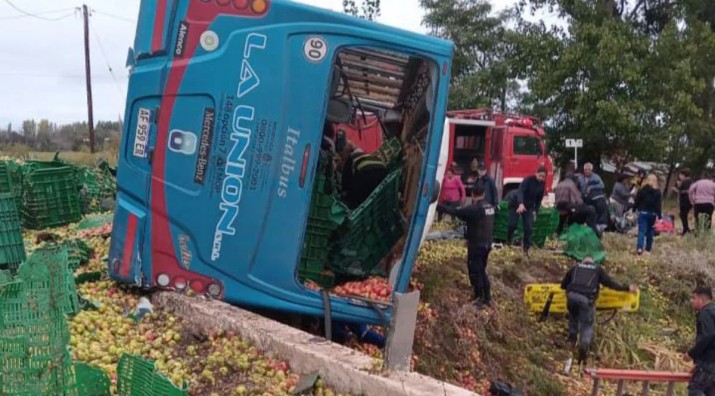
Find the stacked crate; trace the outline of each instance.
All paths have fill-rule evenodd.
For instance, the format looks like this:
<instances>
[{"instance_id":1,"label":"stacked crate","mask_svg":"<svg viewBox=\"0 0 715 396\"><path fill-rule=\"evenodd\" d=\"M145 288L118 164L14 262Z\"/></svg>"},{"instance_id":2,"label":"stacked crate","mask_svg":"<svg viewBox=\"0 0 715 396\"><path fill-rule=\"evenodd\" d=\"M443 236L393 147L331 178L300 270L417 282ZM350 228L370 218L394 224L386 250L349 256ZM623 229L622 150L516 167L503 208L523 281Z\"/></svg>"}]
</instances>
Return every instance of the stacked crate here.
<instances>
[{"instance_id":1,"label":"stacked crate","mask_svg":"<svg viewBox=\"0 0 715 396\"><path fill-rule=\"evenodd\" d=\"M9 193L4 193L0 195L0 268L5 267L14 270L24 261L26 257L19 214L16 207L16 203L13 195Z\"/></svg>"},{"instance_id":2,"label":"stacked crate","mask_svg":"<svg viewBox=\"0 0 715 396\"><path fill-rule=\"evenodd\" d=\"M28 163L22 167L22 218L23 226L32 229L40 229L66 225L80 220L82 216L80 201L80 195L77 187L76 168L61 162L42 162L36 161Z\"/></svg>"},{"instance_id":3,"label":"stacked crate","mask_svg":"<svg viewBox=\"0 0 715 396\"><path fill-rule=\"evenodd\" d=\"M532 241L536 246L543 247L547 239L553 235L558 227L559 219L559 213L555 209L542 207L539 211L535 222L532 229ZM499 202L499 210L495 218L494 231L494 240L497 241L510 243L514 241L508 241L508 233L509 209L507 200ZM514 240L520 240L523 236L523 223L520 217L518 227L514 234Z\"/></svg>"},{"instance_id":4,"label":"stacked crate","mask_svg":"<svg viewBox=\"0 0 715 396\"><path fill-rule=\"evenodd\" d=\"M19 212L22 203L21 192L21 174L19 170L20 168L18 164L13 161L0 161L0 194L7 193L13 194Z\"/></svg>"},{"instance_id":5,"label":"stacked crate","mask_svg":"<svg viewBox=\"0 0 715 396\"><path fill-rule=\"evenodd\" d=\"M72 290L74 283L66 265L67 254L66 250L36 252L20 268L17 277L4 276L0 288L0 394L15 395L78 395L77 387L73 364L69 352L68 345L70 336L64 314L75 312L67 303L73 299L69 294L74 294L75 302L77 297L76 292Z\"/></svg>"},{"instance_id":6,"label":"stacked crate","mask_svg":"<svg viewBox=\"0 0 715 396\"><path fill-rule=\"evenodd\" d=\"M104 199L113 198L116 190L114 179L106 168L99 168L95 169L86 167L82 167L77 170L77 181L80 194L80 201L83 214L95 213L101 211L101 203Z\"/></svg>"},{"instance_id":7,"label":"stacked crate","mask_svg":"<svg viewBox=\"0 0 715 396\"><path fill-rule=\"evenodd\" d=\"M334 274L327 270L328 255L334 232L344 220L348 209L335 198L336 189L332 181L332 160L326 155L321 156L318 167L318 173L315 180L311 203L298 272L298 277L301 282L310 280L325 288L331 287L334 279Z\"/></svg>"}]
</instances>

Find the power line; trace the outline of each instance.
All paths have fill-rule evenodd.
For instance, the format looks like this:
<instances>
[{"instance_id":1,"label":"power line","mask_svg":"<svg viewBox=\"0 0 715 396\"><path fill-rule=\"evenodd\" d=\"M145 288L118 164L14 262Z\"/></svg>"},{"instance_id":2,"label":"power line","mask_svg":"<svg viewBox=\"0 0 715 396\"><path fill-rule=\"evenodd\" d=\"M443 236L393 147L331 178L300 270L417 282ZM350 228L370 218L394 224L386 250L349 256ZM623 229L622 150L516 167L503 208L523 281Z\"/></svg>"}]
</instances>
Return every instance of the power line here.
<instances>
[{"instance_id":1,"label":"power line","mask_svg":"<svg viewBox=\"0 0 715 396\"><path fill-rule=\"evenodd\" d=\"M48 19L41 19L45 21L55 22L63 20L73 16L77 14L74 11L59 17ZM31 17L35 17L34 16L24 15L17 15L19 16L8 17L4 17L0 18L0 20L13 20Z\"/></svg>"},{"instance_id":2,"label":"power line","mask_svg":"<svg viewBox=\"0 0 715 396\"><path fill-rule=\"evenodd\" d=\"M25 18L40 15L56 14L56 13L68 11L72 11L72 13L61 16L53 20L59 20L65 18L69 15L74 15L74 8L66 8L62 9L40 12L36 13L32 15L22 14L24 15L16 15L12 16L0 17L0 20L9 20Z\"/></svg>"},{"instance_id":3,"label":"power line","mask_svg":"<svg viewBox=\"0 0 715 396\"><path fill-rule=\"evenodd\" d=\"M95 9L92 9L93 12L102 15L119 20L131 23L133 24L137 22L134 20L124 17L104 12L99 11Z\"/></svg>"},{"instance_id":4,"label":"power line","mask_svg":"<svg viewBox=\"0 0 715 396\"><path fill-rule=\"evenodd\" d=\"M42 14L46 14L49 12L37 13L31 13L23 10L19 8L15 5L9 0L4 0L6 3L14 9L22 14L27 17L31 17L42 20L49 21L57 21L66 18L73 14L69 14L62 16L54 18L49 18L41 16Z\"/></svg>"},{"instance_id":5,"label":"power line","mask_svg":"<svg viewBox=\"0 0 715 396\"><path fill-rule=\"evenodd\" d=\"M126 95L121 87L113 70L110 63L100 39L100 38L95 29L90 19L89 21L89 25L92 31L94 37L100 49L100 51L104 59L109 72L122 99L126 97Z\"/></svg>"}]
</instances>

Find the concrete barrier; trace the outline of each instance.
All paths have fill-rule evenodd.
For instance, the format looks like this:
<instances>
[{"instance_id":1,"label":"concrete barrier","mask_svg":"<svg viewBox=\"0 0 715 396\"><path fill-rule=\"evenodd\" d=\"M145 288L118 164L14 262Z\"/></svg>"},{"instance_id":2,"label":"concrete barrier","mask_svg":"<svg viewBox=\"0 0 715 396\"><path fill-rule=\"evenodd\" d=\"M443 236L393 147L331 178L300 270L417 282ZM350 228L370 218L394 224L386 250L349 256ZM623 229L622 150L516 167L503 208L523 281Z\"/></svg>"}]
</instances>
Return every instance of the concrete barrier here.
<instances>
[{"instance_id":1,"label":"concrete barrier","mask_svg":"<svg viewBox=\"0 0 715 396\"><path fill-rule=\"evenodd\" d=\"M174 313L182 318L189 325L206 332L213 330L234 331L244 339L251 342L260 350L270 355L287 361L293 371L302 374L317 372L333 388L339 392L345 392L357 395L374 396L413 395L418 396L480 396L475 393L426 376L415 373L394 372L387 374L371 374L366 370L372 366L373 361L370 357L354 350L331 342L286 325L219 301L209 301L199 298L193 298L174 293L164 292L155 294L153 298L155 304Z\"/></svg>"}]
</instances>

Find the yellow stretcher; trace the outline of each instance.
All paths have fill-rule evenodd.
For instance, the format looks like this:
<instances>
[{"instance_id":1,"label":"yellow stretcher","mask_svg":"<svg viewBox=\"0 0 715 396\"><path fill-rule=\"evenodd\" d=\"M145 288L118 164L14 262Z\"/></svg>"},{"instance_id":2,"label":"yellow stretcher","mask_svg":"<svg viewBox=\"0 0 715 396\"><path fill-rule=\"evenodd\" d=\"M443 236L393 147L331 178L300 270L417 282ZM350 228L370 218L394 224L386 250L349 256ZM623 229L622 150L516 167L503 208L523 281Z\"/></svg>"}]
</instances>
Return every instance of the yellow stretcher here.
<instances>
[{"instance_id":1,"label":"yellow stretcher","mask_svg":"<svg viewBox=\"0 0 715 396\"><path fill-rule=\"evenodd\" d=\"M551 294L553 296L549 311L551 313L567 313L566 300L566 292L560 288L560 284L530 284L525 287L524 296L524 301L532 312L543 312ZM596 310L616 310L624 312L634 312L638 311L640 304L640 289L636 293L622 292L602 287L596 302Z\"/></svg>"}]
</instances>

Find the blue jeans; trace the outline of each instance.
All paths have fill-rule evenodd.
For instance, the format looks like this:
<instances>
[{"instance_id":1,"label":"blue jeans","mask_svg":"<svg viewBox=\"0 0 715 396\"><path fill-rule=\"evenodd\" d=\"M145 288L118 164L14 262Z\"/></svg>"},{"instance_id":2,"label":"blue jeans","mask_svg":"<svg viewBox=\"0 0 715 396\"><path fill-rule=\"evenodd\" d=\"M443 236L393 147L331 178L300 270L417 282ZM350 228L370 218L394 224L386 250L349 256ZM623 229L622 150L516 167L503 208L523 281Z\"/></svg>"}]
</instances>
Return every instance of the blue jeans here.
<instances>
[{"instance_id":1,"label":"blue jeans","mask_svg":"<svg viewBox=\"0 0 715 396\"><path fill-rule=\"evenodd\" d=\"M567 292L567 306L569 317L568 334L570 338L576 339L576 335L580 333L579 340L579 362L585 362L593 337L593 328L595 316L595 307L594 302L590 300L586 297L578 293L572 292Z\"/></svg>"},{"instance_id":2,"label":"blue jeans","mask_svg":"<svg viewBox=\"0 0 715 396\"><path fill-rule=\"evenodd\" d=\"M653 245L654 231L654 227L657 215L655 213L645 212L640 212L638 218L638 227L637 250L643 250L644 246L644 239L645 241L645 250L649 252L652 250Z\"/></svg>"}]
</instances>

